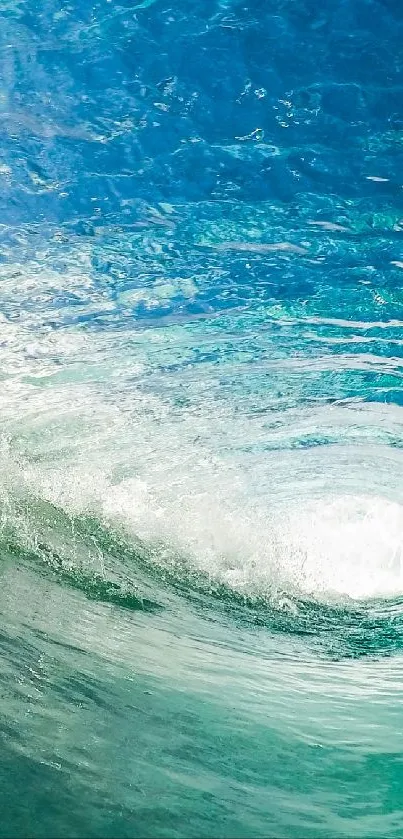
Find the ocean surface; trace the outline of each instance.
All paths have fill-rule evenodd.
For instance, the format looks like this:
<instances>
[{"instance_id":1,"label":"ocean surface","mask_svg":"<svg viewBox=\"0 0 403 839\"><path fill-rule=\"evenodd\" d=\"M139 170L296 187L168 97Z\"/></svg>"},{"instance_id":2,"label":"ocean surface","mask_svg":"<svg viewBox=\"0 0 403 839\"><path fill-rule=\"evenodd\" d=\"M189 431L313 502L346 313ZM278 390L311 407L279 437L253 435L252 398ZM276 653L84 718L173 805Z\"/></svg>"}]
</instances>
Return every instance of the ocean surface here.
<instances>
[{"instance_id":1,"label":"ocean surface","mask_svg":"<svg viewBox=\"0 0 403 839\"><path fill-rule=\"evenodd\" d=\"M403 822L403 8L396 0L146 0L2 0L0 7L0 837L128 839L402 839Z\"/></svg>"}]
</instances>

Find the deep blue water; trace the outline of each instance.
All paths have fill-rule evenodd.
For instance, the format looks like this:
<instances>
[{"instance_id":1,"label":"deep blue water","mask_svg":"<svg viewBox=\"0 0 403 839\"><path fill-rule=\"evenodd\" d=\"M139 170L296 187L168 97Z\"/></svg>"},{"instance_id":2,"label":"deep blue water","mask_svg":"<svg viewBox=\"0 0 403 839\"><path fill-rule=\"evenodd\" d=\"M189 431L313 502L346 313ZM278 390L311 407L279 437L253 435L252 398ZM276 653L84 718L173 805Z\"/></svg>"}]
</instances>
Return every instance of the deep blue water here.
<instances>
[{"instance_id":1,"label":"deep blue water","mask_svg":"<svg viewBox=\"0 0 403 839\"><path fill-rule=\"evenodd\" d=\"M329 839L402 836L403 544L403 115L403 11L395 0L238 2L139 3L4 0L0 8L0 466L0 684L1 688L0 837L188 837Z\"/></svg>"}]
</instances>

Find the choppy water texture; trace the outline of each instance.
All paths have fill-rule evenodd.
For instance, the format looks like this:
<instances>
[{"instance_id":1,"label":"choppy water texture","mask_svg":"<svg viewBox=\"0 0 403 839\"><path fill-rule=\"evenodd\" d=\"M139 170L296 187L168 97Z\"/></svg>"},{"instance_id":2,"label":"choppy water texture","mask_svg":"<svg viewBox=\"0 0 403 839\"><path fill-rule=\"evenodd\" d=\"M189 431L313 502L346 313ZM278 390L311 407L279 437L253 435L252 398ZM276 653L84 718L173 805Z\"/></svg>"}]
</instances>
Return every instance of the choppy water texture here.
<instances>
[{"instance_id":1,"label":"choppy water texture","mask_svg":"<svg viewBox=\"0 0 403 839\"><path fill-rule=\"evenodd\" d=\"M0 408L1 730L0 773L0 837L218 837L346 838L402 836L403 544L403 192L403 11L395 0L257 0L248 5L233 0L116 2L3 0L0 11Z\"/></svg>"}]
</instances>

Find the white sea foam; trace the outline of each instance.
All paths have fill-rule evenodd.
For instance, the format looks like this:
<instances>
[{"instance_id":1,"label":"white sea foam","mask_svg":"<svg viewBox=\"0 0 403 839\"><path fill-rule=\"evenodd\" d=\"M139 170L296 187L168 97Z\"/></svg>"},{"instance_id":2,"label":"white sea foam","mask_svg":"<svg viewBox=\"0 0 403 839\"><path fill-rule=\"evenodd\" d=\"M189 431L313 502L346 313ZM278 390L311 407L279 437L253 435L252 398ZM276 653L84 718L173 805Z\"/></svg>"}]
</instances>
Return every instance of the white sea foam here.
<instances>
[{"instance_id":1,"label":"white sea foam","mask_svg":"<svg viewBox=\"0 0 403 839\"><path fill-rule=\"evenodd\" d=\"M337 596L359 598L403 594L403 508L397 490L402 472L400 454L380 444L369 453L362 447L319 447L315 454L308 451L268 452L251 456L247 447L256 440L261 443L265 428L231 401L216 400L207 387L201 388L199 403L194 396L188 405L177 407L182 371L170 375L168 393L158 387L158 346L164 346L164 332L149 330L134 338L132 332L86 333L74 328L34 332L31 321L19 325L3 320L3 379L0 403L2 419L3 518L7 509L7 495L28 492L74 513L91 509L96 515L151 543L161 541L188 558L189 563L243 593L264 595L287 589L313 597ZM301 409L302 425L315 427L326 421L326 408ZM210 371L210 383L217 386L217 373ZM289 421L298 427L297 407ZM154 342L156 365L148 349ZM53 278L44 284L53 288Z\"/></svg>"}]
</instances>

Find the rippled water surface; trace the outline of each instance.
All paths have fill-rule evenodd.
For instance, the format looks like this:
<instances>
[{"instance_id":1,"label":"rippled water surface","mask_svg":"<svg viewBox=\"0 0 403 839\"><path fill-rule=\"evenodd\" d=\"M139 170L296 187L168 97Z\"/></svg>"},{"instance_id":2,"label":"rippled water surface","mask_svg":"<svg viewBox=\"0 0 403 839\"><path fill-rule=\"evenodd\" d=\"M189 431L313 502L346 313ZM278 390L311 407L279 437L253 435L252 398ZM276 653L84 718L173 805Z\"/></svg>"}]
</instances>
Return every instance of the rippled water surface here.
<instances>
[{"instance_id":1,"label":"rippled water surface","mask_svg":"<svg viewBox=\"0 0 403 839\"><path fill-rule=\"evenodd\" d=\"M0 6L0 566L1 804L0 837L120 837L329 839L402 836L403 556L403 115L403 11L395 0L255 0L250 5L233 0L116 2L3 0Z\"/></svg>"}]
</instances>

